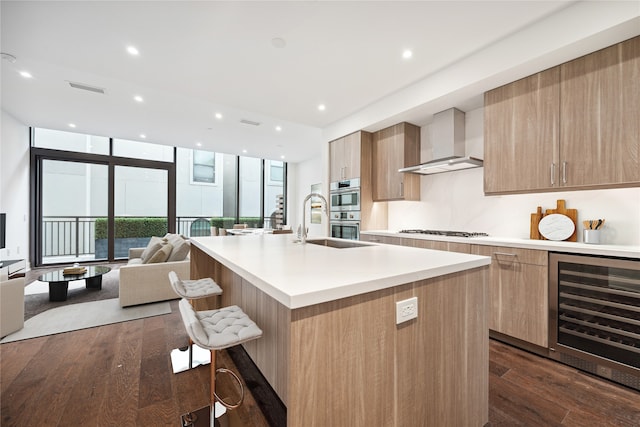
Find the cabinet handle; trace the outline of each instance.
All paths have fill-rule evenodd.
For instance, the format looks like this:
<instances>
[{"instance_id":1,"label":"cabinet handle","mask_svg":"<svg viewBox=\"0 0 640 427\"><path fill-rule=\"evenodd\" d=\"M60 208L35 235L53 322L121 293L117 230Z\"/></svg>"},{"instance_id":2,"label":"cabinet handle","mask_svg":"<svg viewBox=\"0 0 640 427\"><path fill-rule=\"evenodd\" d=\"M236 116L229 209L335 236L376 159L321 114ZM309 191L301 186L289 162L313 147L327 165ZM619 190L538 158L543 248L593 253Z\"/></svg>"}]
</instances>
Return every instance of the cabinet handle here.
<instances>
[{"instance_id":1,"label":"cabinet handle","mask_svg":"<svg viewBox=\"0 0 640 427\"><path fill-rule=\"evenodd\" d=\"M403 196L404 194L404 189L403 182L400 182L400 196Z\"/></svg>"},{"instance_id":2,"label":"cabinet handle","mask_svg":"<svg viewBox=\"0 0 640 427\"><path fill-rule=\"evenodd\" d=\"M516 260L517 254L500 252L494 252L494 254L495 258L498 263L498 264L509 265L513 265ZM509 257L509 259L501 259L500 256L507 257Z\"/></svg>"},{"instance_id":3,"label":"cabinet handle","mask_svg":"<svg viewBox=\"0 0 640 427\"><path fill-rule=\"evenodd\" d=\"M565 184L567 183L566 174L566 170L567 162L565 161L563 161L562 166L562 183Z\"/></svg>"},{"instance_id":4,"label":"cabinet handle","mask_svg":"<svg viewBox=\"0 0 640 427\"><path fill-rule=\"evenodd\" d=\"M517 254L501 252L494 252L494 255L497 256L503 256L516 257L517 255Z\"/></svg>"},{"instance_id":5,"label":"cabinet handle","mask_svg":"<svg viewBox=\"0 0 640 427\"><path fill-rule=\"evenodd\" d=\"M555 184L554 176L555 174L555 163L552 163L550 167L550 178L551 186L554 186Z\"/></svg>"}]
</instances>

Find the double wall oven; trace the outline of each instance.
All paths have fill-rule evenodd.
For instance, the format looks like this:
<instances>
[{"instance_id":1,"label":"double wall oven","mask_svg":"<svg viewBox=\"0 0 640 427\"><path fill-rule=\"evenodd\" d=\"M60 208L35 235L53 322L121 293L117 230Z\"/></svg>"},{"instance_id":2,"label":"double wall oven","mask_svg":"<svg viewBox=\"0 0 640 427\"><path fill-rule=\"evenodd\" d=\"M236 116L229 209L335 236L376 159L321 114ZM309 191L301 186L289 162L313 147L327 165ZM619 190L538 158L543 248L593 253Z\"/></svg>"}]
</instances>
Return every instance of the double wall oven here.
<instances>
[{"instance_id":1,"label":"double wall oven","mask_svg":"<svg viewBox=\"0 0 640 427\"><path fill-rule=\"evenodd\" d=\"M346 180L331 183L330 188L330 221L331 237L355 240L359 240L360 228L360 179L354 179Z\"/></svg>"}]
</instances>

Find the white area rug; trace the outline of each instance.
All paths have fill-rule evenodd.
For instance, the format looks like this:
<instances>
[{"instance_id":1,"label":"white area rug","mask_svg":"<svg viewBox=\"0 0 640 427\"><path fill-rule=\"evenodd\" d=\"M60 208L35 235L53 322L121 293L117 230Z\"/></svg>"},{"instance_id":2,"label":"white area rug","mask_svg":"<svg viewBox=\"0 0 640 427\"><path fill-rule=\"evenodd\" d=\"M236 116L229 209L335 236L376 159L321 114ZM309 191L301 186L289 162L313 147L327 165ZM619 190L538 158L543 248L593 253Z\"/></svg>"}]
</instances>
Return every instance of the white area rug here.
<instances>
[{"instance_id":1,"label":"white area rug","mask_svg":"<svg viewBox=\"0 0 640 427\"><path fill-rule=\"evenodd\" d=\"M41 313L25 321L24 328L2 339L0 343L4 343L60 333L132 320L171 313L171 308L169 302L161 302L123 308L119 306L119 298L117 298L67 305L51 309Z\"/></svg>"}]
</instances>

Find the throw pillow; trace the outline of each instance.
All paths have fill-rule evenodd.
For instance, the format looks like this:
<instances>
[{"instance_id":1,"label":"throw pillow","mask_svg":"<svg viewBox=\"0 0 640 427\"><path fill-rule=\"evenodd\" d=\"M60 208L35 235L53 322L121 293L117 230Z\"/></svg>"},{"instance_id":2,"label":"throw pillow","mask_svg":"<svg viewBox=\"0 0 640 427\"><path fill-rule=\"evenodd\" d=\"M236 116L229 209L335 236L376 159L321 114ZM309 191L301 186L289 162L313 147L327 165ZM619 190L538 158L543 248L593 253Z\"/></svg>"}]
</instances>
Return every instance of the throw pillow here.
<instances>
[{"instance_id":1,"label":"throw pillow","mask_svg":"<svg viewBox=\"0 0 640 427\"><path fill-rule=\"evenodd\" d=\"M157 263L164 263L168 259L173 247L170 243L166 243L152 256L149 259L146 263L148 264Z\"/></svg>"},{"instance_id":2,"label":"throw pillow","mask_svg":"<svg viewBox=\"0 0 640 427\"><path fill-rule=\"evenodd\" d=\"M147 246L141 255L142 263L146 263L148 259L152 256L162 247L163 239L159 237L152 236Z\"/></svg>"},{"instance_id":3,"label":"throw pillow","mask_svg":"<svg viewBox=\"0 0 640 427\"><path fill-rule=\"evenodd\" d=\"M190 243L182 238L177 238L173 243L173 249L167 261L168 262L181 261L185 259L189 253L190 249Z\"/></svg>"}]
</instances>

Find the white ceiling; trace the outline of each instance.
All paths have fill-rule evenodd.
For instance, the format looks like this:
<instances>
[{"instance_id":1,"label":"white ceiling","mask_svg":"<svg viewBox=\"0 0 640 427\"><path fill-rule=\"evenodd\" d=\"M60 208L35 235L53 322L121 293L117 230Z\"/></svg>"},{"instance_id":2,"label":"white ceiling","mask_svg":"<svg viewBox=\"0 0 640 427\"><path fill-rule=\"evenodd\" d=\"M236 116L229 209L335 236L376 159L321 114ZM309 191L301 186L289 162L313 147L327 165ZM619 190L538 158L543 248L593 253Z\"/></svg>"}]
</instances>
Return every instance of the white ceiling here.
<instances>
[{"instance_id":1,"label":"white ceiling","mask_svg":"<svg viewBox=\"0 0 640 427\"><path fill-rule=\"evenodd\" d=\"M425 124L438 107L478 108L488 80L482 85L467 84L467 90L432 102L405 94L413 87L428 84L430 77L446 74L469 58L475 58L536 25L540 27L578 4L572 1L389 1L233 2L213 1L65 2L1 1L1 50L18 58L15 63L2 60L2 109L27 125L65 130L73 122L78 132L138 140L143 132L147 141L196 148L197 141L209 150L260 157L298 162L318 155L327 135L349 129L349 122L373 131L392 121L407 119L419 125ZM106 89L104 95L69 88L68 80ZM128 45L136 46L141 54L135 58L125 51ZM282 37L287 46L277 49L271 40ZM414 51L411 60L401 59L404 48ZM259 122L259 127L240 123L241 118ZM26 80L18 73L27 69L34 77ZM133 101L133 95L142 95L144 103ZM327 106L324 112L316 108L321 102ZM517 68L515 63L502 68ZM216 111L224 116L216 120Z\"/></svg>"}]
</instances>

